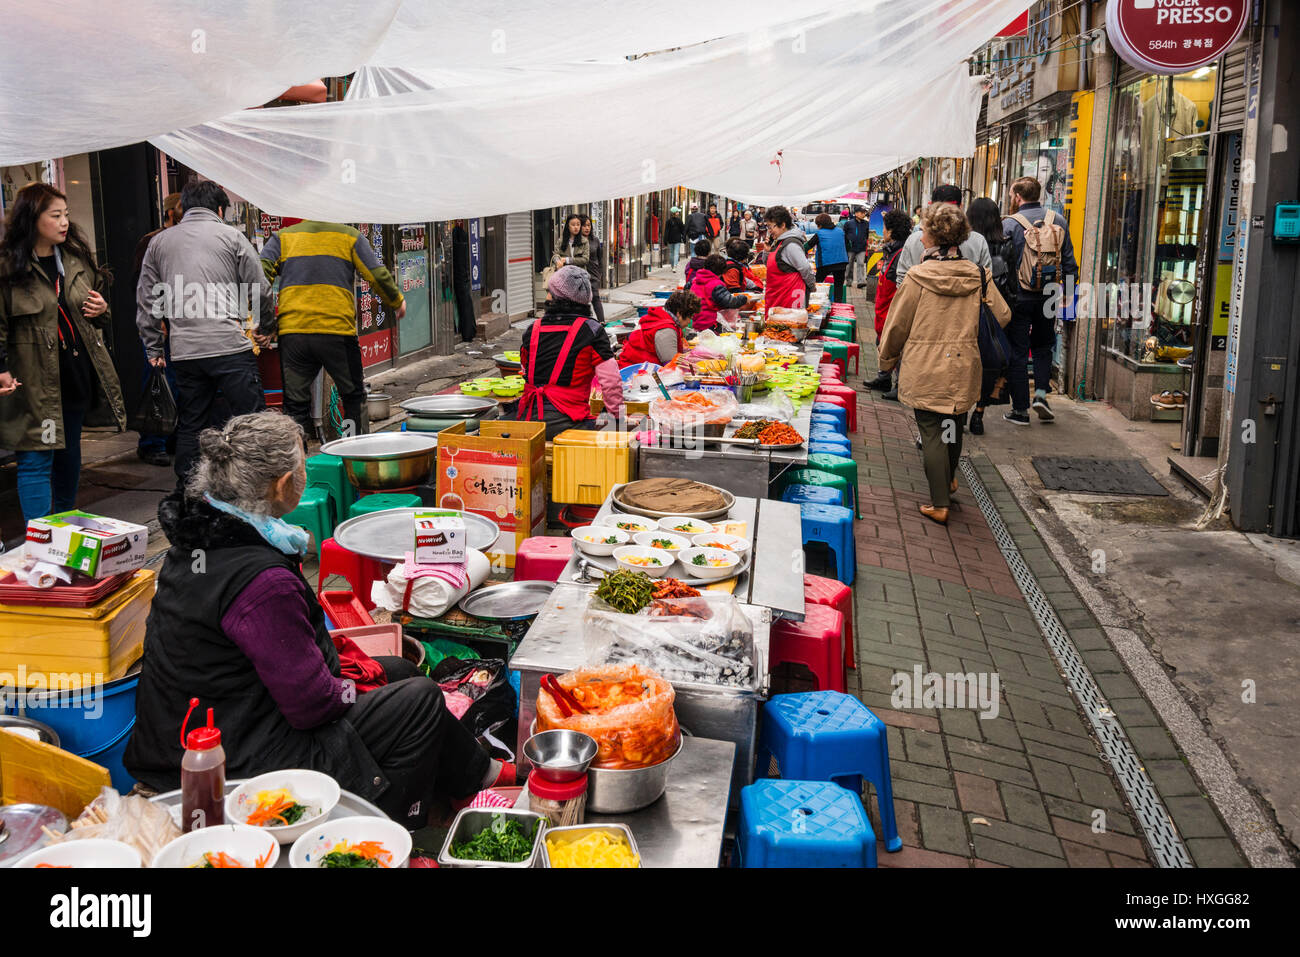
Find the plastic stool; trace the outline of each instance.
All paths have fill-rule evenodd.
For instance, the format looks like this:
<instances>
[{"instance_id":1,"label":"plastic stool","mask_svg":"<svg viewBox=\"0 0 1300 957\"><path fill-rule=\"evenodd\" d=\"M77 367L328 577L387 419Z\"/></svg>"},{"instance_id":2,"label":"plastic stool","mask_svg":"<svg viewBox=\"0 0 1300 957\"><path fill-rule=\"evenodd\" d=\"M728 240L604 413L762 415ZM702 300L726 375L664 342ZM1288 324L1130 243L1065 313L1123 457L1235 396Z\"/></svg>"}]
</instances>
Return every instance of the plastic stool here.
<instances>
[{"instance_id":1,"label":"plastic stool","mask_svg":"<svg viewBox=\"0 0 1300 957\"><path fill-rule=\"evenodd\" d=\"M846 507L803 502L800 506L801 512L802 540L805 545L811 542L822 542L830 548L836 559L836 578L848 585L853 585L856 569L855 546L853 531L853 512Z\"/></svg>"},{"instance_id":2,"label":"plastic stool","mask_svg":"<svg viewBox=\"0 0 1300 957\"><path fill-rule=\"evenodd\" d=\"M810 468L789 470L780 477L781 491L793 485L803 485L817 487L832 487L840 492L842 501L846 501L848 494L848 481L840 476Z\"/></svg>"},{"instance_id":3,"label":"plastic stool","mask_svg":"<svg viewBox=\"0 0 1300 957\"><path fill-rule=\"evenodd\" d=\"M339 522L348 513L348 509L358 496L356 490L346 476L343 459L337 456L328 454L317 454L306 458L307 486L323 487L329 490L334 507L334 515Z\"/></svg>"},{"instance_id":4,"label":"plastic stool","mask_svg":"<svg viewBox=\"0 0 1300 957\"><path fill-rule=\"evenodd\" d=\"M839 435L843 436L847 436L847 430L842 426L846 416L839 417L829 414L817 412L813 412L810 417L810 426L814 428L821 426Z\"/></svg>"},{"instance_id":5,"label":"plastic stool","mask_svg":"<svg viewBox=\"0 0 1300 957\"><path fill-rule=\"evenodd\" d=\"M837 370L839 378L843 379L847 373L847 365L844 357L847 352L847 343L827 341L823 345L822 357L819 362L819 370L822 365L829 365Z\"/></svg>"},{"instance_id":6,"label":"plastic stool","mask_svg":"<svg viewBox=\"0 0 1300 957\"><path fill-rule=\"evenodd\" d=\"M858 463L850 457L819 454L809 454L807 466L822 471L841 476L852 483L853 495L853 503L856 517L861 517L858 501Z\"/></svg>"},{"instance_id":7,"label":"plastic stool","mask_svg":"<svg viewBox=\"0 0 1300 957\"><path fill-rule=\"evenodd\" d=\"M828 339L833 339L839 341L847 342L851 341L853 333L849 329L830 327L832 328L824 328L819 333L823 340Z\"/></svg>"},{"instance_id":8,"label":"plastic stool","mask_svg":"<svg viewBox=\"0 0 1300 957\"><path fill-rule=\"evenodd\" d=\"M305 528L313 537L319 559L323 543L332 537L336 515L330 489L319 486L308 486L304 491L298 504L293 511L283 516L283 520L289 524Z\"/></svg>"},{"instance_id":9,"label":"plastic stool","mask_svg":"<svg viewBox=\"0 0 1300 957\"><path fill-rule=\"evenodd\" d=\"M348 508L349 519L358 516L398 508L419 507L423 504L420 496L412 493L376 493L359 498ZM412 532L412 545L414 544L413 531Z\"/></svg>"},{"instance_id":10,"label":"plastic stool","mask_svg":"<svg viewBox=\"0 0 1300 957\"><path fill-rule=\"evenodd\" d=\"M843 639L844 619L841 613L827 605L814 604L805 606L805 618L802 622L784 619L771 623L769 665L771 669L782 663L797 662L809 667L823 690L845 691Z\"/></svg>"},{"instance_id":11,"label":"plastic stool","mask_svg":"<svg viewBox=\"0 0 1300 957\"><path fill-rule=\"evenodd\" d=\"M758 768L763 769L775 757L783 778L844 782L855 800L861 792L861 778L865 777L875 787L885 845L890 852L901 849L902 843L897 831L893 801L886 727L858 698L835 692L822 691L774 696L764 707L758 754Z\"/></svg>"},{"instance_id":12,"label":"plastic stool","mask_svg":"<svg viewBox=\"0 0 1300 957\"><path fill-rule=\"evenodd\" d=\"M825 605L833 608L844 617L844 663L846 668L856 668L855 661L853 591L850 587L830 578L804 574L804 598L806 604Z\"/></svg>"},{"instance_id":13,"label":"plastic stool","mask_svg":"<svg viewBox=\"0 0 1300 957\"><path fill-rule=\"evenodd\" d=\"M877 866L876 839L861 800L844 788L830 782L764 779L742 789L737 840L737 863L743 868L871 868Z\"/></svg>"},{"instance_id":14,"label":"plastic stool","mask_svg":"<svg viewBox=\"0 0 1300 957\"><path fill-rule=\"evenodd\" d=\"M823 383L816 394L814 400L814 404L832 405L844 411L846 419L845 428L846 434L856 431L856 417L855 413L856 399L838 395L825 391L828 387L827 383ZM830 388L834 388L838 384L831 384Z\"/></svg>"},{"instance_id":15,"label":"plastic stool","mask_svg":"<svg viewBox=\"0 0 1300 957\"><path fill-rule=\"evenodd\" d=\"M815 402L812 407L812 415L832 415L837 421L837 427L840 432L847 435L847 412L843 406L825 402Z\"/></svg>"},{"instance_id":16,"label":"plastic stool","mask_svg":"<svg viewBox=\"0 0 1300 957\"><path fill-rule=\"evenodd\" d=\"M838 443L825 439L811 439L807 447L810 454L827 454L841 456L846 456L850 454L850 450L849 446Z\"/></svg>"},{"instance_id":17,"label":"plastic stool","mask_svg":"<svg viewBox=\"0 0 1300 957\"><path fill-rule=\"evenodd\" d=\"M858 394L857 390L849 386L832 384L822 384L815 398L814 402L829 401L823 397L838 397L844 400L847 417L847 424L849 432L856 432L856 413Z\"/></svg>"},{"instance_id":18,"label":"plastic stool","mask_svg":"<svg viewBox=\"0 0 1300 957\"><path fill-rule=\"evenodd\" d=\"M850 342L847 347L846 360L846 371L847 369L847 359L853 359L855 366L855 375L860 374L860 367L861 347L859 343L855 342Z\"/></svg>"},{"instance_id":19,"label":"plastic stool","mask_svg":"<svg viewBox=\"0 0 1300 957\"><path fill-rule=\"evenodd\" d=\"M514 577L515 581L534 580L556 582L573 554L574 546L573 538L556 536L537 536L524 539L519 545L515 556Z\"/></svg>"},{"instance_id":20,"label":"plastic stool","mask_svg":"<svg viewBox=\"0 0 1300 957\"><path fill-rule=\"evenodd\" d=\"M368 612L376 606L370 598L371 586L374 582L386 579L389 565L352 553L338 544L331 538L322 543L317 587L319 596L327 579L332 575L340 575L348 581L353 592Z\"/></svg>"},{"instance_id":21,"label":"plastic stool","mask_svg":"<svg viewBox=\"0 0 1300 957\"><path fill-rule=\"evenodd\" d=\"M790 485L784 489L781 497L782 501L798 504L809 503L843 506L843 493L840 489L827 486L797 485Z\"/></svg>"},{"instance_id":22,"label":"plastic stool","mask_svg":"<svg viewBox=\"0 0 1300 957\"><path fill-rule=\"evenodd\" d=\"M823 427L816 427L811 430L808 438L808 442L829 444L843 450L832 453L846 457L852 458L850 441L840 433Z\"/></svg>"}]
</instances>

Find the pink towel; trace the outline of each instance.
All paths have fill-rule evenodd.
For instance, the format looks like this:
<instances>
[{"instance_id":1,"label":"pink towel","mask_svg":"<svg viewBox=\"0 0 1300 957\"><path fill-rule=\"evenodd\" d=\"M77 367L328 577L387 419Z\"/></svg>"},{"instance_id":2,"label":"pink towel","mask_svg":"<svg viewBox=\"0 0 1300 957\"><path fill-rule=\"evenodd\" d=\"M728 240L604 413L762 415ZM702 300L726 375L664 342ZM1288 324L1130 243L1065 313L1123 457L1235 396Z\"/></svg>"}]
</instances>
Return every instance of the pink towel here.
<instances>
[{"instance_id":1,"label":"pink towel","mask_svg":"<svg viewBox=\"0 0 1300 957\"><path fill-rule=\"evenodd\" d=\"M416 578L431 577L444 581L458 589L467 586L469 579L465 563L444 563L432 565L419 565L415 563L413 552L406 552L403 575L409 581Z\"/></svg>"}]
</instances>

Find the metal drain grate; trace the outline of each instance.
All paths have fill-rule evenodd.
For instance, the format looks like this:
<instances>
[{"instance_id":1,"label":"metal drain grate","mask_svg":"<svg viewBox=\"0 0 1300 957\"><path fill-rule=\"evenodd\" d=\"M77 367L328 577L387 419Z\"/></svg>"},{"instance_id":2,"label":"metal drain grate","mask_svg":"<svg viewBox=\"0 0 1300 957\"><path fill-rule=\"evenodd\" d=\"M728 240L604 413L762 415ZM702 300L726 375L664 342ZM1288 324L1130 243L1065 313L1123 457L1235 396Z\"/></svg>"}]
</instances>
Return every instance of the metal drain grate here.
<instances>
[{"instance_id":1,"label":"metal drain grate","mask_svg":"<svg viewBox=\"0 0 1300 957\"><path fill-rule=\"evenodd\" d=\"M963 459L960 468L1017 583L1059 665L1065 673L1072 691L1087 715L1093 731L1139 819L1143 831L1160 867L1180 868L1193 866L1188 852L1174 829L1168 814L1122 729L1107 706L1105 699L1024 559L969 459Z\"/></svg>"}]
</instances>

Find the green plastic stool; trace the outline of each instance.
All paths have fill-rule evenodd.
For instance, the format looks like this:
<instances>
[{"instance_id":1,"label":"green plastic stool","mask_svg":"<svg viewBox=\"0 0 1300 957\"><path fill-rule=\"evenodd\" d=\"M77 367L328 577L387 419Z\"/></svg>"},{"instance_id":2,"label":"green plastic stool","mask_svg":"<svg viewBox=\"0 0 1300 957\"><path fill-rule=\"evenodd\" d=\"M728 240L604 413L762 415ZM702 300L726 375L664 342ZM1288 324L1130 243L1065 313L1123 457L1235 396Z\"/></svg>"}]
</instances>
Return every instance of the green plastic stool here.
<instances>
[{"instance_id":1,"label":"green plastic stool","mask_svg":"<svg viewBox=\"0 0 1300 957\"><path fill-rule=\"evenodd\" d=\"M852 341L853 337L853 331L849 329L832 327L829 328L823 327L819 334L826 339L835 339L847 343Z\"/></svg>"},{"instance_id":2,"label":"green plastic stool","mask_svg":"<svg viewBox=\"0 0 1300 957\"><path fill-rule=\"evenodd\" d=\"M360 497L348 509L349 519L359 515L368 514L398 508L419 507L423 504L420 496L409 493L379 493Z\"/></svg>"},{"instance_id":3,"label":"green plastic stool","mask_svg":"<svg viewBox=\"0 0 1300 957\"><path fill-rule=\"evenodd\" d=\"M851 481L853 493L853 506L856 518L861 518L859 505L858 486L858 464L854 459L827 453L813 453L808 456L808 467L843 478L847 482Z\"/></svg>"},{"instance_id":4,"label":"green plastic stool","mask_svg":"<svg viewBox=\"0 0 1300 957\"><path fill-rule=\"evenodd\" d=\"M348 509L357 498L356 490L347 479L342 458L328 454L317 454L307 458L306 465L307 483L309 487L320 487L328 490L333 505L334 515L340 517L346 514Z\"/></svg>"},{"instance_id":5,"label":"green plastic stool","mask_svg":"<svg viewBox=\"0 0 1300 957\"><path fill-rule=\"evenodd\" d=\"M307 486L297 507L282 518L286 523L304 528L312 534L319 559L321 546L324 541L332 537L336 515L328 489L320 486Z\"/></svg>"},{"instance_id":6,"label":"green plastic stool","mask_svg":"<svg viewBox=\"0 0 1300 957\"><path fill-rule=\"evenodd\" d=\"M850 343L838 341L823 342L823 353L836 362L840 369L843 377L847 378L847 361Z\"/></svg>"},{"instance_id":7,"label":"green plastic stool","mask_svg":"<svg viewBox=\"0 0 1300 957\"><path fill-rule=\"evenodd\" d=\"M842 501L847 501L849 490L849 480L843 476L809 466L785 472L779 479L780 487L778 491L778 496L783 495L786 488L793 485L802 485L822 487L830 487L840 491Z\"/></svg>"}]
</instances>

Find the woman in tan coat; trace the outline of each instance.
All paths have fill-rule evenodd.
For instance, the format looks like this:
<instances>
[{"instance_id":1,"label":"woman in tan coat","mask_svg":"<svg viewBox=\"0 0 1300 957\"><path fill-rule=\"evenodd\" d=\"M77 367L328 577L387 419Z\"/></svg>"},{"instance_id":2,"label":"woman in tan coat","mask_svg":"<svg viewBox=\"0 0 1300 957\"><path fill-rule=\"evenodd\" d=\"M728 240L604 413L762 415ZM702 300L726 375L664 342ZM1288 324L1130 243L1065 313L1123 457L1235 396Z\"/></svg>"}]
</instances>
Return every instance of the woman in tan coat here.
<instances>
[{"instance_id":1,"label":"woman in tan coat","mask_svg":"<svg viewBox=\"0 0 1300 957\"><path fill-rule=\"evenodd\" d=\"M957 489L956 469L960 458L967 411L980 399L982 371L978 339L981 294L1002 327L1010 321L1010 309L978 265L962 257L958 247L970 234L970 226L958 206L939 202L926 207L921 216L922 240L925 250L921 263L908 271L891 304L880 344L879 369L889 371L905 357L900 370L899 401L913 408L922 439L924 463L933 504L920 506L920 511L935 522L946 524L951 497Z\"/></svg>"}]
</instances>

